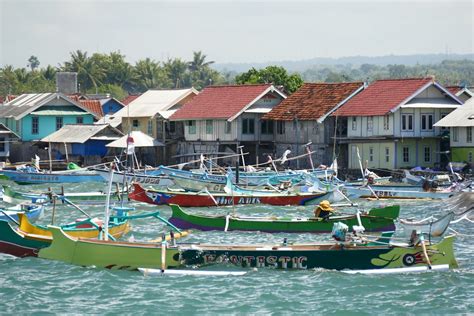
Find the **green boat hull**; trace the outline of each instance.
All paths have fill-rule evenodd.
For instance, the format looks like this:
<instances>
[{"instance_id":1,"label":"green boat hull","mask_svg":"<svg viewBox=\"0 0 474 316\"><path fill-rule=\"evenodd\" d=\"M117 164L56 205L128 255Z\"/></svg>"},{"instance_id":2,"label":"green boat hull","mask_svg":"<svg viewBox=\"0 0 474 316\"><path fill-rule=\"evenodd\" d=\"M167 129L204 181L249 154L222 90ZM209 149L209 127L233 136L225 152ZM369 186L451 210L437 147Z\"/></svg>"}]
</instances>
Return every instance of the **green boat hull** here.
<instances>
[{"instance_id":1,"label":"green boat hull","mask_svg":"<svg viewBox=\"0 0 474 316\"><path fill-rule=\"evenodd\" d=\"M105 241L69 237L58 227L50 227L53 235L53 241L50 247L40 249L38 257L48 259L62 261L71 264L82 266L91 266L101 268L128 270L135 270L139 268L161 268L162 264L161 248L160 244L152 243L137 243L127 242ZM177 248L170 248L166 250L165 268L176 267L180 265L179 258L179 252Z\"/></svg>"},{"instance_id":2,"label":"green boat hull","mask_svg":"<svg viewBox=\"0 0 474 316\"><path fill-rule=\"evenodd\" d=\"M259 268L268 267L283 269L313 269L318 268L338 270L348 269L353 270L379 269L390 268L401 268L428 265L423 253L421 246L412 247L384 246L359 246L335 244L329 245L292 245L284 246L280 245L242 246L234 245L224 246L202 245L198 244L186 249L182 249L181 258L185 265L207 265L221 263L230 263L238 266ZM439 243L427 246L429 258L432 265L448 264L450 268L457 268L457 263L454 257L453 246L454 236L448 236Z\"/></svg>"},{"instance_id":3,"label":"green boat hull","mask_svg":"<svg viewBox=\"0 0 474 316\"><path fill-rule=\"evenodd\" d=\"M46 241L42 241L33 239L29 239L25 238L14 229L12 227L7 221L0 221L0 252L12 255L18 257L37 256L38 250L45 247L49 246L50 242Z\"/></svg>"},{"instance_id":4,"label":"green boat hull","mask_svg":"<svg viewBox=\"0 0 474 316\"><path fill-rule=\"evenodd\" d=\"M228 231L236 230L245 231L258 231L275 233L279 232L302 233L324 233L331 232L335 222L342 222L351 227L355 225L359 225L356 215L340 216L334 216L326 220L311 218L300 219L288 217L274 218L255 218L216 216L212 216L196 215L185 212L177 205L171 204L172 216L169 220L172 224L182 229L196 229L205 231L216 230L224 231L226 226ZM361 222L367 231L388 231L395 230L394 220L398 217L400 210L400 206L395 205L377 209L372 209L369 214L360 216Z\"/></svg>"}]
</instances>

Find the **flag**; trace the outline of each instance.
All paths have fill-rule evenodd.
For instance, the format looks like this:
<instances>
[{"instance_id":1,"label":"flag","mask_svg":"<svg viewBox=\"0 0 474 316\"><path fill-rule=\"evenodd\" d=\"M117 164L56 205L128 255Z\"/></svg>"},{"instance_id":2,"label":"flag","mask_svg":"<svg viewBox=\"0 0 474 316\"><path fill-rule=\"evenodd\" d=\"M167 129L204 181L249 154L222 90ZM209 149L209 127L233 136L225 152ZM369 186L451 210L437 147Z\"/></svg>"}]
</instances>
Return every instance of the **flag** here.
<instances>
[{"instance_id":1,"label":"flag","mask_svg":"<svg viewBox=\"0 0 474 316\"><path fill-rule=\"evenodd\" d=\"M133 137L129 135L127 138L127 155L131 155L134 154L134 147L135 149L134 141Z\"/></svg>"}]
</instances>

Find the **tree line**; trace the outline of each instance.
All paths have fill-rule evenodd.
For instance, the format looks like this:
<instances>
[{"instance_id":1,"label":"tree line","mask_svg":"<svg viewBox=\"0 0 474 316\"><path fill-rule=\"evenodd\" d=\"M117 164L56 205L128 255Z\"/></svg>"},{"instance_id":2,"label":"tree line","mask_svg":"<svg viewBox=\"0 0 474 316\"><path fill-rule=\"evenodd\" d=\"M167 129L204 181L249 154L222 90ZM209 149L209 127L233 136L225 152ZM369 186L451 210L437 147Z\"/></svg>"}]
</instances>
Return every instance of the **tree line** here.
<instances>
[{"instance_id":1,"label":"tree line","mask_svg":"<svg viewBox=\"0 0 474 316\"><path fill-rule=\"evenodd\" d=\"M39 59L35 56L31 56L28 60L28 67L18 68L8 65L0 69L0 95L30 93L51 92L56 90L56 83L55 78L58 71L78 72L79 92L84 93L109 93L120 100L128 94L140 93L150 89L169 89L194 87L199 90L209 85L271 83L283 87L286 93L290 94L295 91L305 82L324 82L373 81L378 79L391 78L424 77L428 75L435 75L437 81L443 84L474 85L474 61L470 60L455 61L446 60L438 64L409 66L401 65L393 65L381 66L366 64L358 66L349 65L325 66L315 66L300 73L289 73L285 68L278 66L271 66L261 69L250 68L247 72L238 74L226 71L218 72L211 67L214 62L207 60L207 56L200 51L194 51L192 60L187 61L180 58L170 58L162 63L149 58L142 59L133 64L127 62L125 56L118 51L106 54L96 53L89 56L87 52L79 50L70 53L70 59L54 67L50 65L41 68Z\"/></svg>"}]
</instances>

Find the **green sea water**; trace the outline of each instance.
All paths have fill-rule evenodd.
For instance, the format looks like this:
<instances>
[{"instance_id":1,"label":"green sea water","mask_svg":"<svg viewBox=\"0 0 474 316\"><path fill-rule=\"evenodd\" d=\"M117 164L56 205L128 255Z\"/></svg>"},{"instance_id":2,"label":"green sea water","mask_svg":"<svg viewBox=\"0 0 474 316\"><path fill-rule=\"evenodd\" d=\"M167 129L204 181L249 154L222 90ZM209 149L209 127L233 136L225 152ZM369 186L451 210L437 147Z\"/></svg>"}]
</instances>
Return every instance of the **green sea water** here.
<instances>
[{"instance_id":1,"label":"green sea water","mask_svg":"<svg viewBox=\"0 0 474 316\"><path fill-rule=\"evenodd\" d=\"M463 221L451 227L460 233L455 244L455 252L460 268L446 272L378 276L350 275L328 270L290 271L267 269L251 270L247 275L240 277L211 277L177 276L146 277L138 272L120 271L81 267L35 258L17 258L0 254L0 314L34 314L38 313L55 314L163 314L167 313L182 314L322 314L470 314L474 312L474 246L472 242L474 235L473 224ZM305 242L329 240L329 236L306 234L273 234L250 232L195 232L183 241L190 242L231 243L281 242L285 237L290 242ZM423 201L419 202L396 202L402 205L401 216L422 218L443 213L443 201ZM238 206L235 212L248 215L281 215L290 214L307 216L312 212L312 207ZM142 220L133 221L133 232L125 237L132 237L136 240L144 240L158 237L164 228L163 224L155 220ZM83 216L71 207L60 205L56 212L55 223L64 223ZM86 191L104 189L101 185L80 184L64 186L66 191ZM194 211L212 214L232 212L232 207L220 208L201 208ZM394 202L362 201L357 201L363 207L373 207ZM138 212L156 210L155 206L143 204L134 204ZM89 212L98 217L103 215L103 207L84 207ZM17 189L43 191L47 186L13 186ZM39 222L51 223L50 207ZM164 217L171 216L169 207L158 207ZM230 265L219 269L238 270Z\"/></svg>"}]
</instances>

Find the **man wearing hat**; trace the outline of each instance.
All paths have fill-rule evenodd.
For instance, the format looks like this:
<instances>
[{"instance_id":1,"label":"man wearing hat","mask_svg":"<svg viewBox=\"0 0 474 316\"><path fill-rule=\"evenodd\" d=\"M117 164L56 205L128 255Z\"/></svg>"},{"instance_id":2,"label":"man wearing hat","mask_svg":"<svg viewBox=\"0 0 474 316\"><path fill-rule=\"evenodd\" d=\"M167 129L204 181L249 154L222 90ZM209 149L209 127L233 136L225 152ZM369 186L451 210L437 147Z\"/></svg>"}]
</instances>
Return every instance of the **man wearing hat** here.
<instances>
[{"instance_id":1,"label":"man wearing hat","mask_svg":"<svg viewBox=\"0 0 474 316\"><path fill-rule=\"evenodd\" d=\"M316 218L320 218L327 219L333 212L334 214L334 210L331 206L329 201L325 200L324 200L320 202L320 203L316 208L314 211L314 215Z\"/></svg>"}]
</instances>

